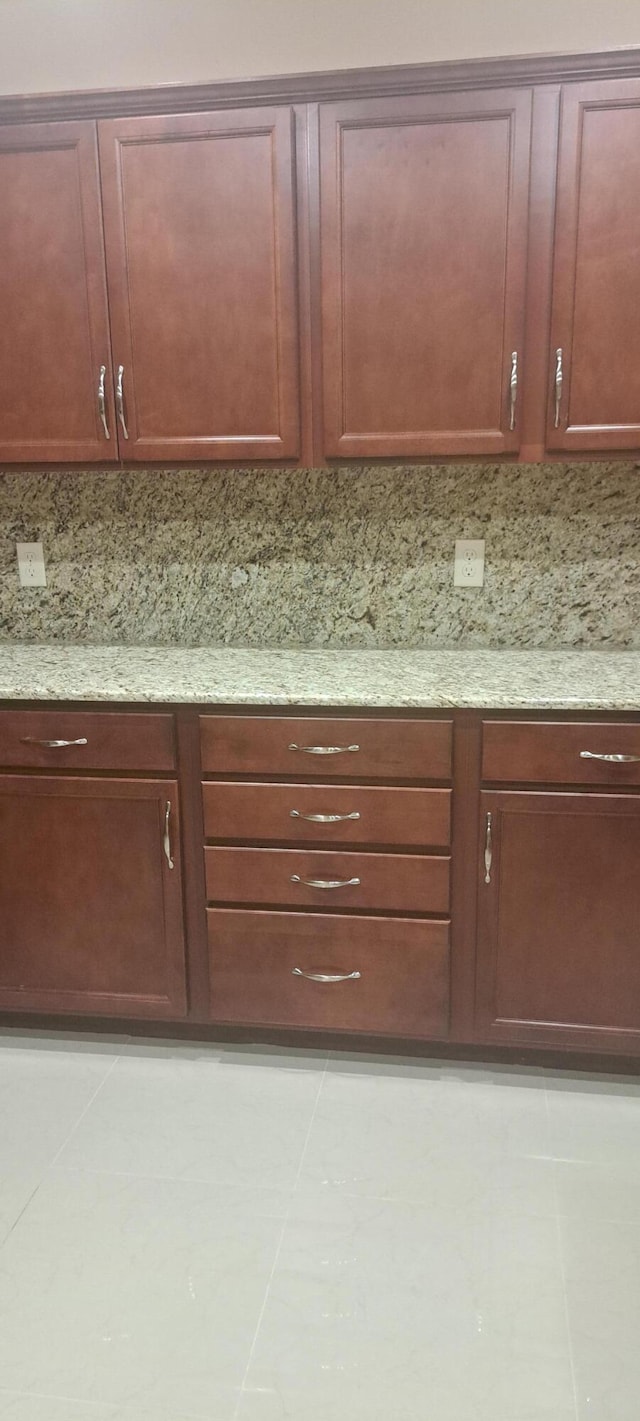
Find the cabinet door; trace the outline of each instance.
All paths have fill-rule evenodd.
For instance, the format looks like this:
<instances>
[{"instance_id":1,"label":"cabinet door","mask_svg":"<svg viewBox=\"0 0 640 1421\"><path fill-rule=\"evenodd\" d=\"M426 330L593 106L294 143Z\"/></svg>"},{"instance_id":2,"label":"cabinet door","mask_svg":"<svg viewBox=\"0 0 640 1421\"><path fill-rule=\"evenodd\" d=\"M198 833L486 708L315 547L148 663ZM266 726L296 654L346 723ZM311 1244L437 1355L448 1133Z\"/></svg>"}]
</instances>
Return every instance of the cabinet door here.
<instances>
[{"instance_id":1,"label":"cabinet door","mask_svg":"<svg viewBox=\"0 0 640 1421\"><path fill-rule=\"evenodd\" d=\"M142 460L282 458L298 453L297 299L293 199L293 135L291 109L263 109L105 121L99 125L115 375L123 381L118 434L123 458Z\"/></svg>"},{"instance_id":2,"label":"cabinet door","mask_svg":"<svg viewBox=\"0 0 640 1421\"><path fill-rule=\"evenodd\" d=\"M41 124L0 127L0 460L7 462L114 461L118 456L115 434L97 147L94 123ZM104 386L104 424L101 415L101 382Z\"/></svg>"},{"instance_id":3,"label":"cabinet door","mask_svg":"<svg viewBox=\"0 0 640 1421\"><path fill-rule=\"evenodd\" d=\"M158 1018L184 1016L186 1005L177 782L3 775L0 779L0 840L2 844L2 870L0 874L0 1008Z\"/></svg>"},{"instance_id":4,"label":"cabinet door","mask_svg":"<svg viewBox=\"0 0 640 1421\"><path fill-rule=\"evenodd\" d=\"M563 91L557 201L547 440L550 448L570 450L618 450L640 446L640 120L640 79L569 86Z\"/></svg>"},{"instance_id":5,"label":"cabinet door","mask_svg":"<svg viewBox=\"0 0 640 1421\"><path fill-rule=\"evenodd\" d=\"M478 1032L481 1038L637 1052L640 1044L640 795L515 792L494 792L481 795L482 825L479 871Z\"/></svg>"},{"instance_id":6,"label":"cabinet door","mask_svg":"<svg viewBox=\"0 0 640 1421\"><path fill-rule=\"evenodd\" d=\"M456 94L346 102L325 106L321 118L321 193L325 414L325 453L342 457L495 453L517 449L522 370L529 175L531 95L527 90Z\"/></svg>"}]
</instances>

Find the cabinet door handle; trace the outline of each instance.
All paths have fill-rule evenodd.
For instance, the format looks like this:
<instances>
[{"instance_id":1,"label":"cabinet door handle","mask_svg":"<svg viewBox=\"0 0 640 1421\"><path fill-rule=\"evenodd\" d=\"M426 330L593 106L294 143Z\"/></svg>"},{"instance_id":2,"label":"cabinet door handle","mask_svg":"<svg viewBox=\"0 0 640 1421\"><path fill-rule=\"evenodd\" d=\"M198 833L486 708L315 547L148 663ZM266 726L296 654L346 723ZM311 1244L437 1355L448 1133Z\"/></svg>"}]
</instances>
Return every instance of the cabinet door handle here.
<instances>
[{"instance_id":1,"label":"cabinet door handle","mask_svg":"<svg viewBox=\"0 0 640 1421\"><path fill-rule=\"evenodd\" d=\"M491 872L493 852L492 847L492 812L486 813L486 826L484 855L485 875L485 884L491 884Z\"/></svg>"},{"instance_id":2,"label":"cabinet door handle","mask_svg":"<svg viewBox=\"0 0 640 1421\"><path fill-rule=\"evenodd\" d=\"M584 750L579 753L581 759L598 761L612 763L635 763L640 762L640 755L613 753L600 753Z\"/></svg>"},{"instance_id":3,"label":"cabinet door handle","mask_svg":"<svg viewBox=\"0 0 640 1421\"><path fill-rule=\"evenodd\" d=\"M98 388L98 409L104 432L106 439L110 439L110 431L108 425L106 411L105 383L106 371L106 365L100 366L100 372Z\"/></svg>"},{"instance_id":4,"label":"cabinet door handle","mask_svg":"<svg viewBox=\"0 0 640 1421\"><path fill-rule=\"evenodd\" d=\"M518 352L514 351L511 357L510 392L510 422L509 427L512 432L515 429L516 419L516 408L518 389Z\"/></svg>"},{"instance_id":5,"label":"cabinet door handle","mask_svg":"<svg viewBox=\"0 0 640 1421\"><path fill-rule=\"evenodd\" d=\"M555 391L555 428L560 427L561 406L563 386L563 349L559 347L556 352Z\"/></svg>"},{"instance_id":6,"label":"cabinet door handle","mask_svg":"<svg viewBox=\"0 0 640 1421\"><path fill-rule=\"evenodd\" d=\"M20 737L20 743L27 745L32 745L50 749L64 748L76 746L86 746L88 742L87 738L83 737L71 740L63 739L41 739L33 737Z\"/></svg>"},{"instance_id":7,"label":"cabinet door handle","mask_svg":"<svg viewBox=\"0 0 640 1421\"><path fill-rule=\"evenodd\" d=\"M360 886L361 881L359 877L353 877L349 879L339 880L307 879L293 873L290 880L292 883L296 883L316 889L323 889L327 890L343 888L349 886Z\"/></svg>"},{"instance_id":8,"label":"cabinet door handle","mask_svg":"<svg viewBox=\"0 0 640 1421\"><path fill-rule=\"evenodd\" d=\"M164 821L163 848L167 863L170 869L174 869L174 863L171 851L170 826L171 801L166 802Z\"/></svg>"},{"instance_id":9,"label":"cabinet door handle","mask_svg":"<svg viewBox=\"0 0 640 1421\"><path fill-rule=\"evenodd\" d=\"M124 374L124 365L119 365L118 369L116 393L116 400L118 416L125 439L129 438L124 409L124 392L123 388Z\"/></svg>"},{"instance_id":10,"label":"cabinet door handle","mask_svg":"<svg viewBox=\"0 0 640 1421\"><path fill-rule=\"evenodd\" d=\"M338 983L351 980L360 980L362 974L358 970L347 973L328 973L305 971L296 966L292 971L292 975L312 981L322 983Z\"/></svg>"},{"instance_id":11,"label":"cabinet door handle","mask_svg":"<svg viewBox=\"0 0 640 1421\"><path fill-rule=\"evenodd\" d=\"M290 751L298 751L302 753L321 755L332 755L344 753L356 753L361 749L357 744L346 746L300 746L292 742L288 747Z\"/></svg>"},{"instance_id":12,"label":"cabinet door handle","mask_svg":"<svg viewBox=\"0 0 640 1421\"><path fill-rule=\"evenodd\" d=\"M344 814L323 814L305 813L292 809L290 812L290 817L299 818L309 822L320 823L335 823L353 820L360 820L360 812L352 812Z\"/></svg>"}]
</instances>

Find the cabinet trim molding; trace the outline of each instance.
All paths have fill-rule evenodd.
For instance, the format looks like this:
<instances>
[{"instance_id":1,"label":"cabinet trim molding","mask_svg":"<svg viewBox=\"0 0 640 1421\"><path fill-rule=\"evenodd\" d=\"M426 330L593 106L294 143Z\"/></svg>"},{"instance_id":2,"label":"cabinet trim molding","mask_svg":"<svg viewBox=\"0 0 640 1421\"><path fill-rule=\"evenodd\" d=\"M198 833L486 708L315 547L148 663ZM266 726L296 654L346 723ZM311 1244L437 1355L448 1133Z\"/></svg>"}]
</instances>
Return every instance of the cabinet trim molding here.
<instances>
[{"instance_id":1,"label":"cabinet trim molding","mask_svg":"<svg viewBox=\"0 0 640 1421\"><path fill-rule=\"evenodd\" d=\"M196 84L170 84L130 88L0 96L0 124L37 121L181 113L247 105L320 102L345 97L359 98L510 86L640 77L640 46L621 49L576 53L456 60L401 66L381 66Z\"/></svg>"}]
</instances>

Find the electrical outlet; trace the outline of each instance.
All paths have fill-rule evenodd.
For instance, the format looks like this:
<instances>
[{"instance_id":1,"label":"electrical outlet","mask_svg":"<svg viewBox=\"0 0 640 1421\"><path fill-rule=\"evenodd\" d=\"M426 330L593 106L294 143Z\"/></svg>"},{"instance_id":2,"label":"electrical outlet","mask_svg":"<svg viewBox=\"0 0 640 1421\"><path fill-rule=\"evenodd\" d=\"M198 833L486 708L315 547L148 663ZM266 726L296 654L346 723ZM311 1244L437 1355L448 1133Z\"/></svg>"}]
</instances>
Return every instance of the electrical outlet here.
<instances>
[{"instance_id":1,"label":"electrical outlet","mask_svg":"<svg viewBox=\"0 0 640 1421\"><path fill-rule=\"evenodd\" d=\"M455 544L454 579L454 586L470 588L483 587L484 580L485 540L457 540Z\"/></svg>"},{"instance_id":2,"label":"electrical outlet","mask_svg":"<svg viewBox=\"0 0 640 1421\"><path fill-rule=\"evenodd\" d=\"M20 584L24 587L41 587L46 586L46 576L42 543L38 542L32 543L20 543L16 545Z\"/></svg>"}]
</instances>

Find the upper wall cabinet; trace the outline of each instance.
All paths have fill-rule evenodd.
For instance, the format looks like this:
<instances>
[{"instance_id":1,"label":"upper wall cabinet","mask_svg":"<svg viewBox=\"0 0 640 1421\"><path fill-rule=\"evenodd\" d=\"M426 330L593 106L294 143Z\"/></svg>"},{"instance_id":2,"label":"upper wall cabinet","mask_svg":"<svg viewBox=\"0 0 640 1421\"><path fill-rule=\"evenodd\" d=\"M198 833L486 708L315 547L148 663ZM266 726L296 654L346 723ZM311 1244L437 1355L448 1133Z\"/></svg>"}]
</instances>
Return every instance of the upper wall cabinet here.
<instances>
[{"instance_id":1,"label":"upper wall cabinet","mask_svg":"<svg viewBox=\"0 0 640 1421\"><path fill-rule=\"evenodd\" d=\"M337 103L325 107L321 116L321 233L324 353L324 430L326 455L344 457L496 454L518 450L525 297L532 92L505 90Z\"/></svg>"},{"instance_id":2,"label":"upper wall cabinet","mask_svg":"<svg viewBox=\"0 0 640 1421\"><path fill-rule=\"evenodd\" d=\"M95 124L88 122L40 124L0 127L0 459L7 463L111 461L119 457L113 425L113 396Z\"/></svg>"},{"instance_id":3,"label":"upper wall cabinet","mask_svg":"<svg viewBox=\"0 0 640 1421\"><path fill-rule=\"evenodd\" d=\"M99 127L107 260L120 447L125 460L228 459L238 461L295 457L299 449L298 324L293 172L293 113L289 107L103 121Z\"/></svg>"},{"instance_id":4,"label":"upper wall cabinet","mask_svg":"<svg viewBox=\"0 0 640 1421\"><path fill-rule=\"evenodd\" d=\"M640 446L640 79L568 86L563 90L557 199L551 351L550 394L547 435L548 447L560 450L621 450Z\"/></svg>"}]
</instances>

